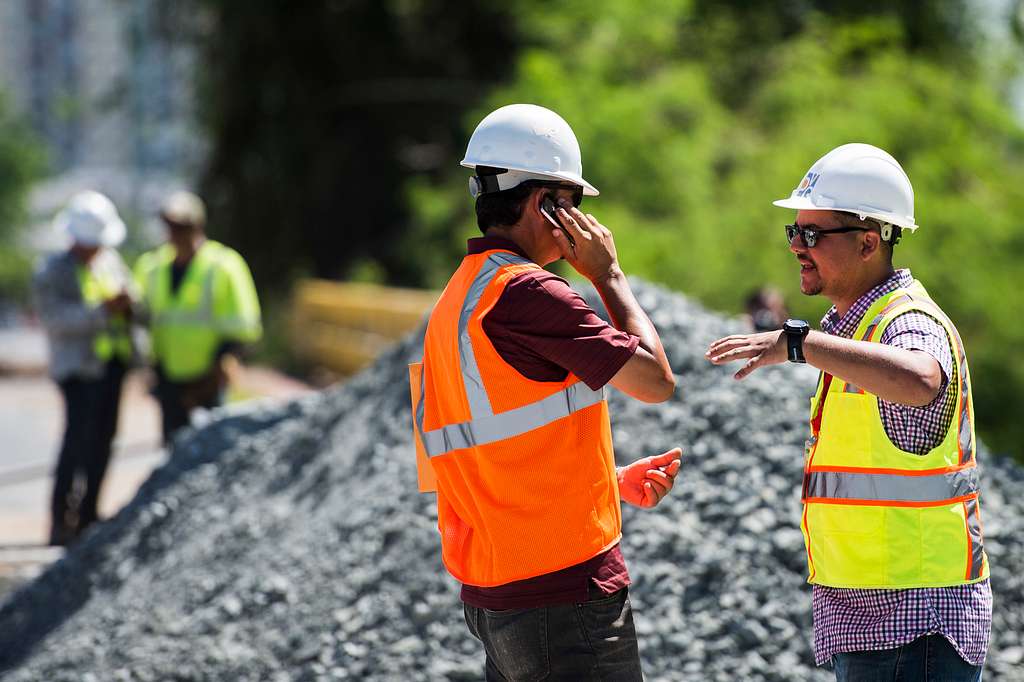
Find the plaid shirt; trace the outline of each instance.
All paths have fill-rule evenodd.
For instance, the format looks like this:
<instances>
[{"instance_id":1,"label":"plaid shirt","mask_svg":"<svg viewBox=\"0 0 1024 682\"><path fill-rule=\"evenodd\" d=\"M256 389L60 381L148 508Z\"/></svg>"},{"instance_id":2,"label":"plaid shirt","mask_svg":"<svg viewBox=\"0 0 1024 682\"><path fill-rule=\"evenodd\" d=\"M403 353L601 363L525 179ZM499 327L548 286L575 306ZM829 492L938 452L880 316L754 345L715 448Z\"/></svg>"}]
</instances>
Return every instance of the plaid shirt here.
<instances>
[{"instance_id":1,"label":"plaid shirt","mask_svg":"<svg viewBox=\"0 0 1024 682\"><path fill-rule=\"evenodd\" d=\"M925 635L942 633L968 663L978 666L983 664L988 646L991 625L992 595L988 579L978 583L948 587L894 590L837 588L814 585L812 591L815 658L819 665L829 662L836 653L890 649L901 646ZM943 389L931 404L920 408L878 400L885 431L894 444L905 451L923 455L941 442L955 413L956 389L948 383L953 371L953 352L943 326L930 316L919 312L908 312L897 317L884 332L879 342L910 350L924 351L937 360L943 372ZM821 321L821 331L845 338L852 338L864 315L877 299L901 287L908 287L914 281L908 269L900 269L889 278L860 297L842 318L833 306Z\"/></svg>"}]
</instances>

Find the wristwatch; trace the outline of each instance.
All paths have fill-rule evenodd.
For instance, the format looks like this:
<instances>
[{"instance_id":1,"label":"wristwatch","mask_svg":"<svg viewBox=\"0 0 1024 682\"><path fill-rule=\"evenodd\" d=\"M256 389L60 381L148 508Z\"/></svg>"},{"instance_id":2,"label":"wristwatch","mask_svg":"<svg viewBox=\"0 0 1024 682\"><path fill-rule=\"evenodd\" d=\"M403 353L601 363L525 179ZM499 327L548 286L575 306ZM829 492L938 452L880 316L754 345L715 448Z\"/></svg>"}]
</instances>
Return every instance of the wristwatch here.
<instances>
[{"instance_id":1,"label":"wristwatch","mask_svg":"<svg viewBox=\"0 0 1024 682\"><path fill-rule=\"evenodd\" d=\"M783 329L787 337L787 354L789 362L800 363L806 363L802 348L803 340L809 333L810 327L806 321L797 319L788 319L784 324Z\"/></svg>"}]
</instances>

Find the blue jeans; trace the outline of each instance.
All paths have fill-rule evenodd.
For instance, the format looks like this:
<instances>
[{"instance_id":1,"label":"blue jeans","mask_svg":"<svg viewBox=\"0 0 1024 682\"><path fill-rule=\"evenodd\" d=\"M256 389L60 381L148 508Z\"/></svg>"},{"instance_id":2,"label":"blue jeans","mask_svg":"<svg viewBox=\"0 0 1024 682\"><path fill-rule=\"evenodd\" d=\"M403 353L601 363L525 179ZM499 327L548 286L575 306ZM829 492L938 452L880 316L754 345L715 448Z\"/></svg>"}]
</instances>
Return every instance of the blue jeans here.
<instances>
[{"instance_id":1,"label":"blue jeans","mask_svg":"<svg viewBox=\"0 0 1024 682\"><path fill-rule=\"evenodd\" d=\"M529 609L491 610L464 604L465 619L471 633L484 644L486 654L485 673L487 681L517 681L561 680L579 682L590 680L613 680L617 682L643 681L636 637L627 587L613 594L575 604L557 605Z\"/></svg>"},{"instance_id":2,"label":"blue jeans","mask_svg":"<svg viewBox=\"0 0 1024 682\"><path fill-rule=\"evenodd\" d=\"M946 638L938 633L921 637L905 645L892 649L836 654L832 660L837 682L981 682L983 668L970 665L957 652Z\"/></svg>"}]
</instances>

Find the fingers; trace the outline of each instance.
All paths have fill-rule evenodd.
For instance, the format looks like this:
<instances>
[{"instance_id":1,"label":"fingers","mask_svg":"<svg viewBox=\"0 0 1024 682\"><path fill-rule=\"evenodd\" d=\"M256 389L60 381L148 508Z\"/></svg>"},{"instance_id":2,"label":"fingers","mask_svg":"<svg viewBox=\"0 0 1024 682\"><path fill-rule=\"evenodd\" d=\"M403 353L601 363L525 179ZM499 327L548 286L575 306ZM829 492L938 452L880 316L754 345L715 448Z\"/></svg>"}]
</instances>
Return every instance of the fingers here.
<instances>
[{"instance_id":1,"label":"fingers","mask_svg":"<svg viewBox=\"0 0 1024 682\"><path fill-rule=\"evenodd\" d=\"M647 458L647 463L651 468L658 467L662 467L668 465L674 460L678 460L682 454L681 448L675 447L670 450L658 455Z\"/></svg>"},{"instance_id":2,"label":"fingers","mask_svg":"<svg viewBox=\"0 0 1024 682\"><path fill-rule=\"evenodd\" d=\"M659 469L654 469L647 472L645 482L649 483L657 487L658 490L666 492L673 486L673 478L661 470Z\"/></svg>"},{"instance_id":3,"label":"fingers","mask_svg":"<svg viewBox=\"0 0 1024 682\"><path fill-rule=\"evenodd\" d=\"M737 347L726 350L721 350L717 353L708 355L709 361L716 365L724 364L737 360L759 356L763 351L759 348L747 345Z\"/></svg>"},{"instance_id":4,"label":"fingers","mask_svg":"<svg viewBox=\"0 0 1024 682\"><path fill-rule=\"evenodd\" d=\"M711 343L706 353L706 356L716 355L724 350L738 346L748 344L752 335L731 335L719 339Z\"/></svg>"},{"instance_id":5,"label":"fingers","mask_svg":"<svg viewBox=\"0 0 1024 682\"><path fill-rule=\"evenodd\" d=\"M763 363L764 354L762 353L750 359L733 377L738 380L742 379L751 373Z\"/></svg>"},{"instance_id":6,"label":"fingers","mask_svg":"<svg viewBox=\"0 0 1024 682\"><path fill-rule=\"evenodd\" d=\"M597 224L595 220L592 220L592 216L583 213L577 208L571 205L563 205L563 210L567 211L578 224L584 229L591 232Z\"/></svg>"},{"instance_id":7,"label":"fingers","mask_svg":"<svg viewBox=\"0 0 1024 682\"><path fill-rule=\"evenodd\" d=\"M674 478L680 469L681 467L681 459L675 459L666 466L661 467L661 471L662 471L667 475Z\"/></svg>"},{"instance_id":8,"label":"fingers","mask_svg":"<svg viewBox=\"0 0 1024 682\"><path fill-rule=\"evenodd\" d=\"M641 506L646 507L654 507L661 499L657 492L654 489L651 483L646 481L643 485L643 497L641 502Z\"/></svg>"},{"instance_id":9,"label":"fingers","mask_svg":"<svg viewBox=\"0 0 1024 682\"><path fill-rule=\"evenodd\" d=\"M582 239L591 239L592 237L590 233L575 216L571 214L564 208L558 208L557 213L562 223L572 235L577 242Z\"/></svg>"}]
</instances>

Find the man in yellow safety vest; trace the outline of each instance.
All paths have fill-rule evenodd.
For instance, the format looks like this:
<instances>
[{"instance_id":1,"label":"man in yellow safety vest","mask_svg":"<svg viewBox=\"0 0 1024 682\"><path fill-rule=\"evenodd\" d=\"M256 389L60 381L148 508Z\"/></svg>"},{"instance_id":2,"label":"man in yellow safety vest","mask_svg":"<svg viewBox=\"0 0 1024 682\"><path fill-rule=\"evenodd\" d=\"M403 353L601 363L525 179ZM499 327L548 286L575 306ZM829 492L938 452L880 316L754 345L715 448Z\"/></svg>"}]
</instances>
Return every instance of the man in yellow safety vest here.
<instances>
[{"instance_id":1,"label":"man in yellow safety vest","mask_svg":"<svg viewBox=\"0 0 1024 682\"><path fill-rule=\"evenodd\" d=\"M253 280L247 265L238 252L205 236L206 210L200 198L188 192L175 192L164 202L160 215L168 230L168 243L140 256L135 268L136 279L141 289L152 340L152 351L157 379L156 394L161 407L164 441L168 441L176 430L188 424L191 410L197 407L211 408L221 404L231 370L243 345L257 341L262 335L260 308Z\"/></svg>"},{"instance_id":2,"label":"man in yellow safety vest","mask_svg":"<svg viewBox=\"0 0 1024 682\"><path fill-rule=\"evenodd\" d=\"M60 389L65 405L65 429L54 477L50 545L66 545L97 519L98 496L111 454L112 441L116 432L122 381L135 353L131 332L133 284L131 274L115 248L125 237L125 227L113 203L99 192L89 191L77 193L55 219L55 227L71 236L71 248L44 259L33 278L33 298L49 342L49 373ZM75 478L83 484L83 492L76 494Z\"/></svg>"},{"instance_id":3,"label":"man in yellow safety vest","mask_svg":"<svg viewBox=\"0 0 1024 682\"><path fill-rule=\"evenodd\" d=\"M989 641L992 603L988 562L983 546L970 374L964 346L954 325L907 269L893 269L892 253L904 230L915 232L913 187L899 163L885 151L866 144L846 144L831 151L813 165L790 196L774 205L798 210L794 224L785 226L789 247L800 263L800 290L807 295L822 294L834 304L815 332L802 320L788 320L780 331L726 337L711 344L706 357L715 364L747 360L736 376L739 380L758 368L783 362L806 362L821 370L811 409L811 437L806 446L802 521L812 593L816 661L833 667L838 680L933 680L928 671L941 670L943 681L979 680Z\"/></svg>"}]
</instances>

